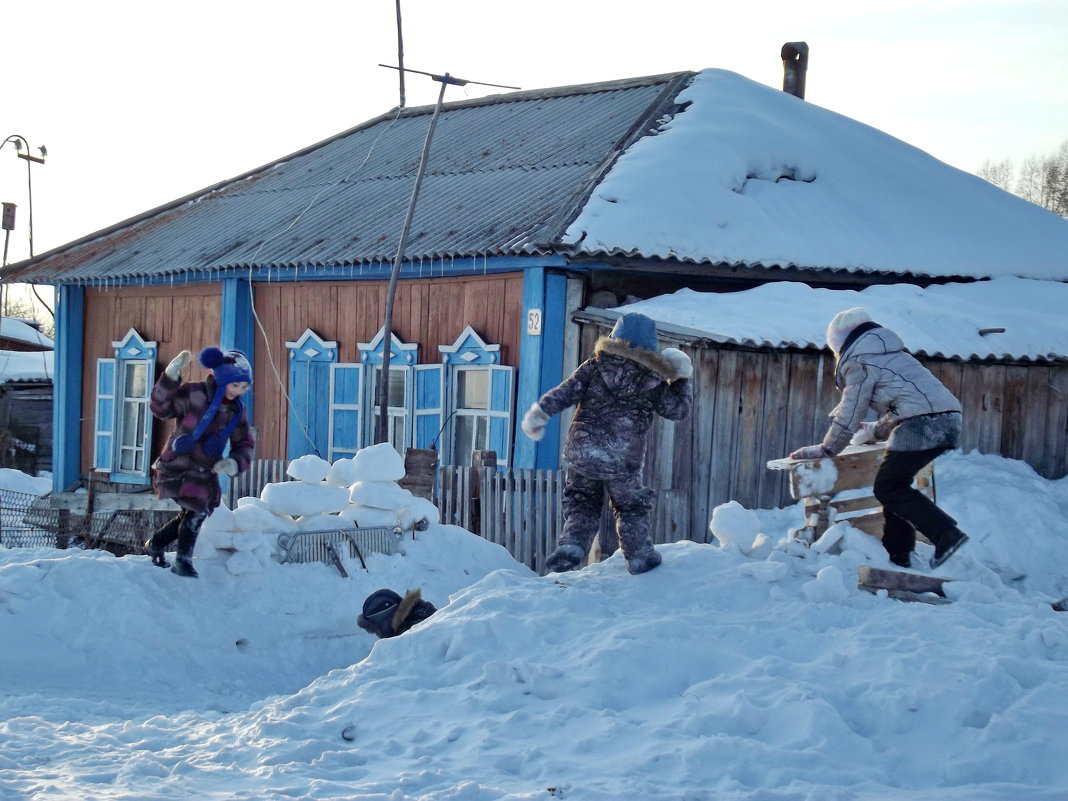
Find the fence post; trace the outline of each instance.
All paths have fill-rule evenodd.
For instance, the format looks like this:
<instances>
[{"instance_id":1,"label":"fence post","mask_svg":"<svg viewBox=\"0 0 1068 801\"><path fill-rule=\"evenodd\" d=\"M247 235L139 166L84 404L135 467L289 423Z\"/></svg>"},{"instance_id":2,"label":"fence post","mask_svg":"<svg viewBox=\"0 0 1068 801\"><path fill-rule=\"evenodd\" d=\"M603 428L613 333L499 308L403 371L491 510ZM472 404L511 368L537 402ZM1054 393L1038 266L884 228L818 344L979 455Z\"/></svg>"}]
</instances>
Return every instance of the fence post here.
<instances>
[{"instance_id":1,"label":"fence post","mask_svg":"<svg viewBox=\"0 0 1068 801\"><path fill-rule=\"evenodd\" d=\"M471 514L471 532L481 535L481 479L485 468L497 468L497 456L495 451L489 450L477 450L472 452L469 493Z\"/></svg>"},{"instance_id":2,"label":"fence post","mask_svg":"<svg viewBox=\"0 0 1068 801\"><path fill-rule=\"evenodd\" d=\"M436 450L431 448L427 449L407 448L404 459L405 476L398 482L400 486L410 491L415 495L432 501L438 463Z\"/></svg>"}]
</instances>

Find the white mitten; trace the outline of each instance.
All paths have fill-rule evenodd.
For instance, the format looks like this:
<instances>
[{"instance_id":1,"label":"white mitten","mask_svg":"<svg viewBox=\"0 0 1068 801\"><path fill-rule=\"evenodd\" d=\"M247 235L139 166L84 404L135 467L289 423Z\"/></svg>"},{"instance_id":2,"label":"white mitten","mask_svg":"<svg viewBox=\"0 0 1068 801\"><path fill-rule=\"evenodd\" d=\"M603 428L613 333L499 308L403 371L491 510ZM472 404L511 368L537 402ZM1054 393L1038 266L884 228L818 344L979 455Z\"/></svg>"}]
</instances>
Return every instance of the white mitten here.
<instances>
[{"instance_id":1,"label":"white mitten","mask_svg":"<svg viewBox=\"0 0 1068 801\"><path fill-rule=\"evenodd\" d=\"M194 354L188 350L182 350L168 365L165 369L166 375L173 380L177 380L182 369L193 360Z\"/></svg>"},{"instance_id":2,"label":"white mitten","mask_svg":"<svg viewBox=\"0 0 1068 801\"><path fill-rule=\"evenodd\" d=\"M799 460L812 460L830 457L830 455L822 445L812 445L799 448L790 454L788 458Z\"/></svg>"},{"instance_id":3,"label":"white mitten","mask_svg":"<svg viewBox=\"0 0 1068 801\"><path fill-rule=\"evenodd\" d=\"M239 471L237 462L232 458L226 458L217 461L213 467L213 471L218 474L232 477L237 475Z\"/></svg>"},{"instance_id":4,"label":"white mitten","mask_svg":"<svg viewBox=\"0 0 1068 801\"><path fill-rule=\"evenodd\" d=\"M874 444L877 440L875 433L875 428L877 424L874 420L870 422L862 422L858 430L852 437L850 441L851 445L859 445Z\"/></svg>"},{"instance_id":5,"label":"white mitten","mask_svg":"<svg viewBox=\"0 0 1068 801\"><path fill-rule=\"evenodd\" d=\"M689 356L678 348L665 348L660 354L666 359L673 370L673 380L691 378L693 374L693 369L692 362Z\"/></svg>"},{"instance_id":6,"label":"white mitten","mask_svg":"<svg viewBox=\"0 0 1068 801\"><path fill-rule=\"evenodd\" d=\"M521 428L526 435L533 440L539 441L543 438L545 431L545 426L550 418L544 412L536 401L526 413L521 423Z\"/></svg>"}]
</instances>

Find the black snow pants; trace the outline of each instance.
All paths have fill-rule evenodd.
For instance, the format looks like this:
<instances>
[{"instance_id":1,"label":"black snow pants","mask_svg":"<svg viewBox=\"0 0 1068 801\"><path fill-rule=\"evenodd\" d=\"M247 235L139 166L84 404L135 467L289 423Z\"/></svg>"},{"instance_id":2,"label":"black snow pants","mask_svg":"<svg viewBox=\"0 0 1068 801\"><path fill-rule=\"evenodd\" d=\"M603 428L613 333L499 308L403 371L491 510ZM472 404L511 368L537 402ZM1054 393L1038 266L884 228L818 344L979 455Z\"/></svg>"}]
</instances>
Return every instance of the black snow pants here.
<instances>
[{"instance_id":1,"label":"black snow pants","mask_svg":"<svg viewBox=\"0 0 1068 801\"><path fill-rule=\"evenodd\" d=\"M927 496L912 486L916 475L925 466L950 448L941 447L919 451L886 451L874 481L873 494L883 507L884 519L884 534L882 543L891 557L904 558L914 550L917 529L936 547L945 532L956 527L957 521L943 511Z\"/></svg>"}]
</instances>

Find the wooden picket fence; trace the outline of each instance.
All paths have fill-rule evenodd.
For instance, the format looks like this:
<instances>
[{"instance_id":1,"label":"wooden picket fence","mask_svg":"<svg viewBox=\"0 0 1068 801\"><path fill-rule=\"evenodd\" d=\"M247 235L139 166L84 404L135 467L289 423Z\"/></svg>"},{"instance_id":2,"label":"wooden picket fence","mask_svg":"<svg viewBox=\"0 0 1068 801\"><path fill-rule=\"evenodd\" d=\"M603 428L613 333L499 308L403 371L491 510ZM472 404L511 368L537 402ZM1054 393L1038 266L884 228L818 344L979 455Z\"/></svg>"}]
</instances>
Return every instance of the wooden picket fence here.
<instances>
[{"instance_id":1,"label":"wooden picket fence","mask_svg":"<svg viewBox=\"0 0 1068 801\"><path fill-rule=\"evenodd\" d=\"M442 522L463 527L507 549L516 560L539 572L543 569L545 559L554 548L563 524L561 505L565 472L552 470L476 468L441 466L439 470L435 501L441 514Z\"/></svg>"}]
</instances>

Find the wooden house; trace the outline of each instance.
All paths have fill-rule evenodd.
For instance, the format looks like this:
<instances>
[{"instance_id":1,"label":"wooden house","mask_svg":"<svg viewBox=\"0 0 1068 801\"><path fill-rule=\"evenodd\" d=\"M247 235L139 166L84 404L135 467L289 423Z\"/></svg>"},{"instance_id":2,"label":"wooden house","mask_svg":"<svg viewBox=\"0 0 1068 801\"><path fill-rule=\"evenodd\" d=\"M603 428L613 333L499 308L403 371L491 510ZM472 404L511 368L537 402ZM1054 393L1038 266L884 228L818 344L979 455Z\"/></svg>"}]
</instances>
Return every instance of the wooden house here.
<instances>
[{"instance_id":1,"label":"wooden house","mask_svg":"<svg viewBox=\"0 0 1068 801\"><path fill-rule=\"evenodd\" d=\"M58 297L54 485L65 489L92 471L121 486L144 487L166 430L147 413L147 394L157 374L180 351L216 344L250 353L255 369L252 410L260 459L283 459L314 452L333 460L373 442L385 348L389 346L388 432L397 449L437 447L443 464L467 464L473 450L494 449L502 466L553 468L559 465L560 427L556 420L538 444L516 432L524 409L571 370L588 349L575 312L686 288L723 292L785 279L823 287L981 279L1002 273L1054 281L1068 281L1068 223L866 126L723 70L708 70L505 94L444 104L439 116L406 249L397 260L401 232L434 107L397 109L276 161L7 268L2 280L52 285ZM712 481L741 492L746 465L763 457L743 449L715 469ZM384 331L384 306L395 258L399 266L392 330ZM925 220L964 193L972 200L933 229ZM720 365L723 391L739 391L735 376ZM841 246L832 255L820 247L830 231ZM801 353L808 370L826 369ZM718 123L699 125L712 109ZM638 177L647 189L628 193ZM715 172L728 164L733 178ZM835 165L819 162L833 151Z\"/></svg>"}]
</instances>

